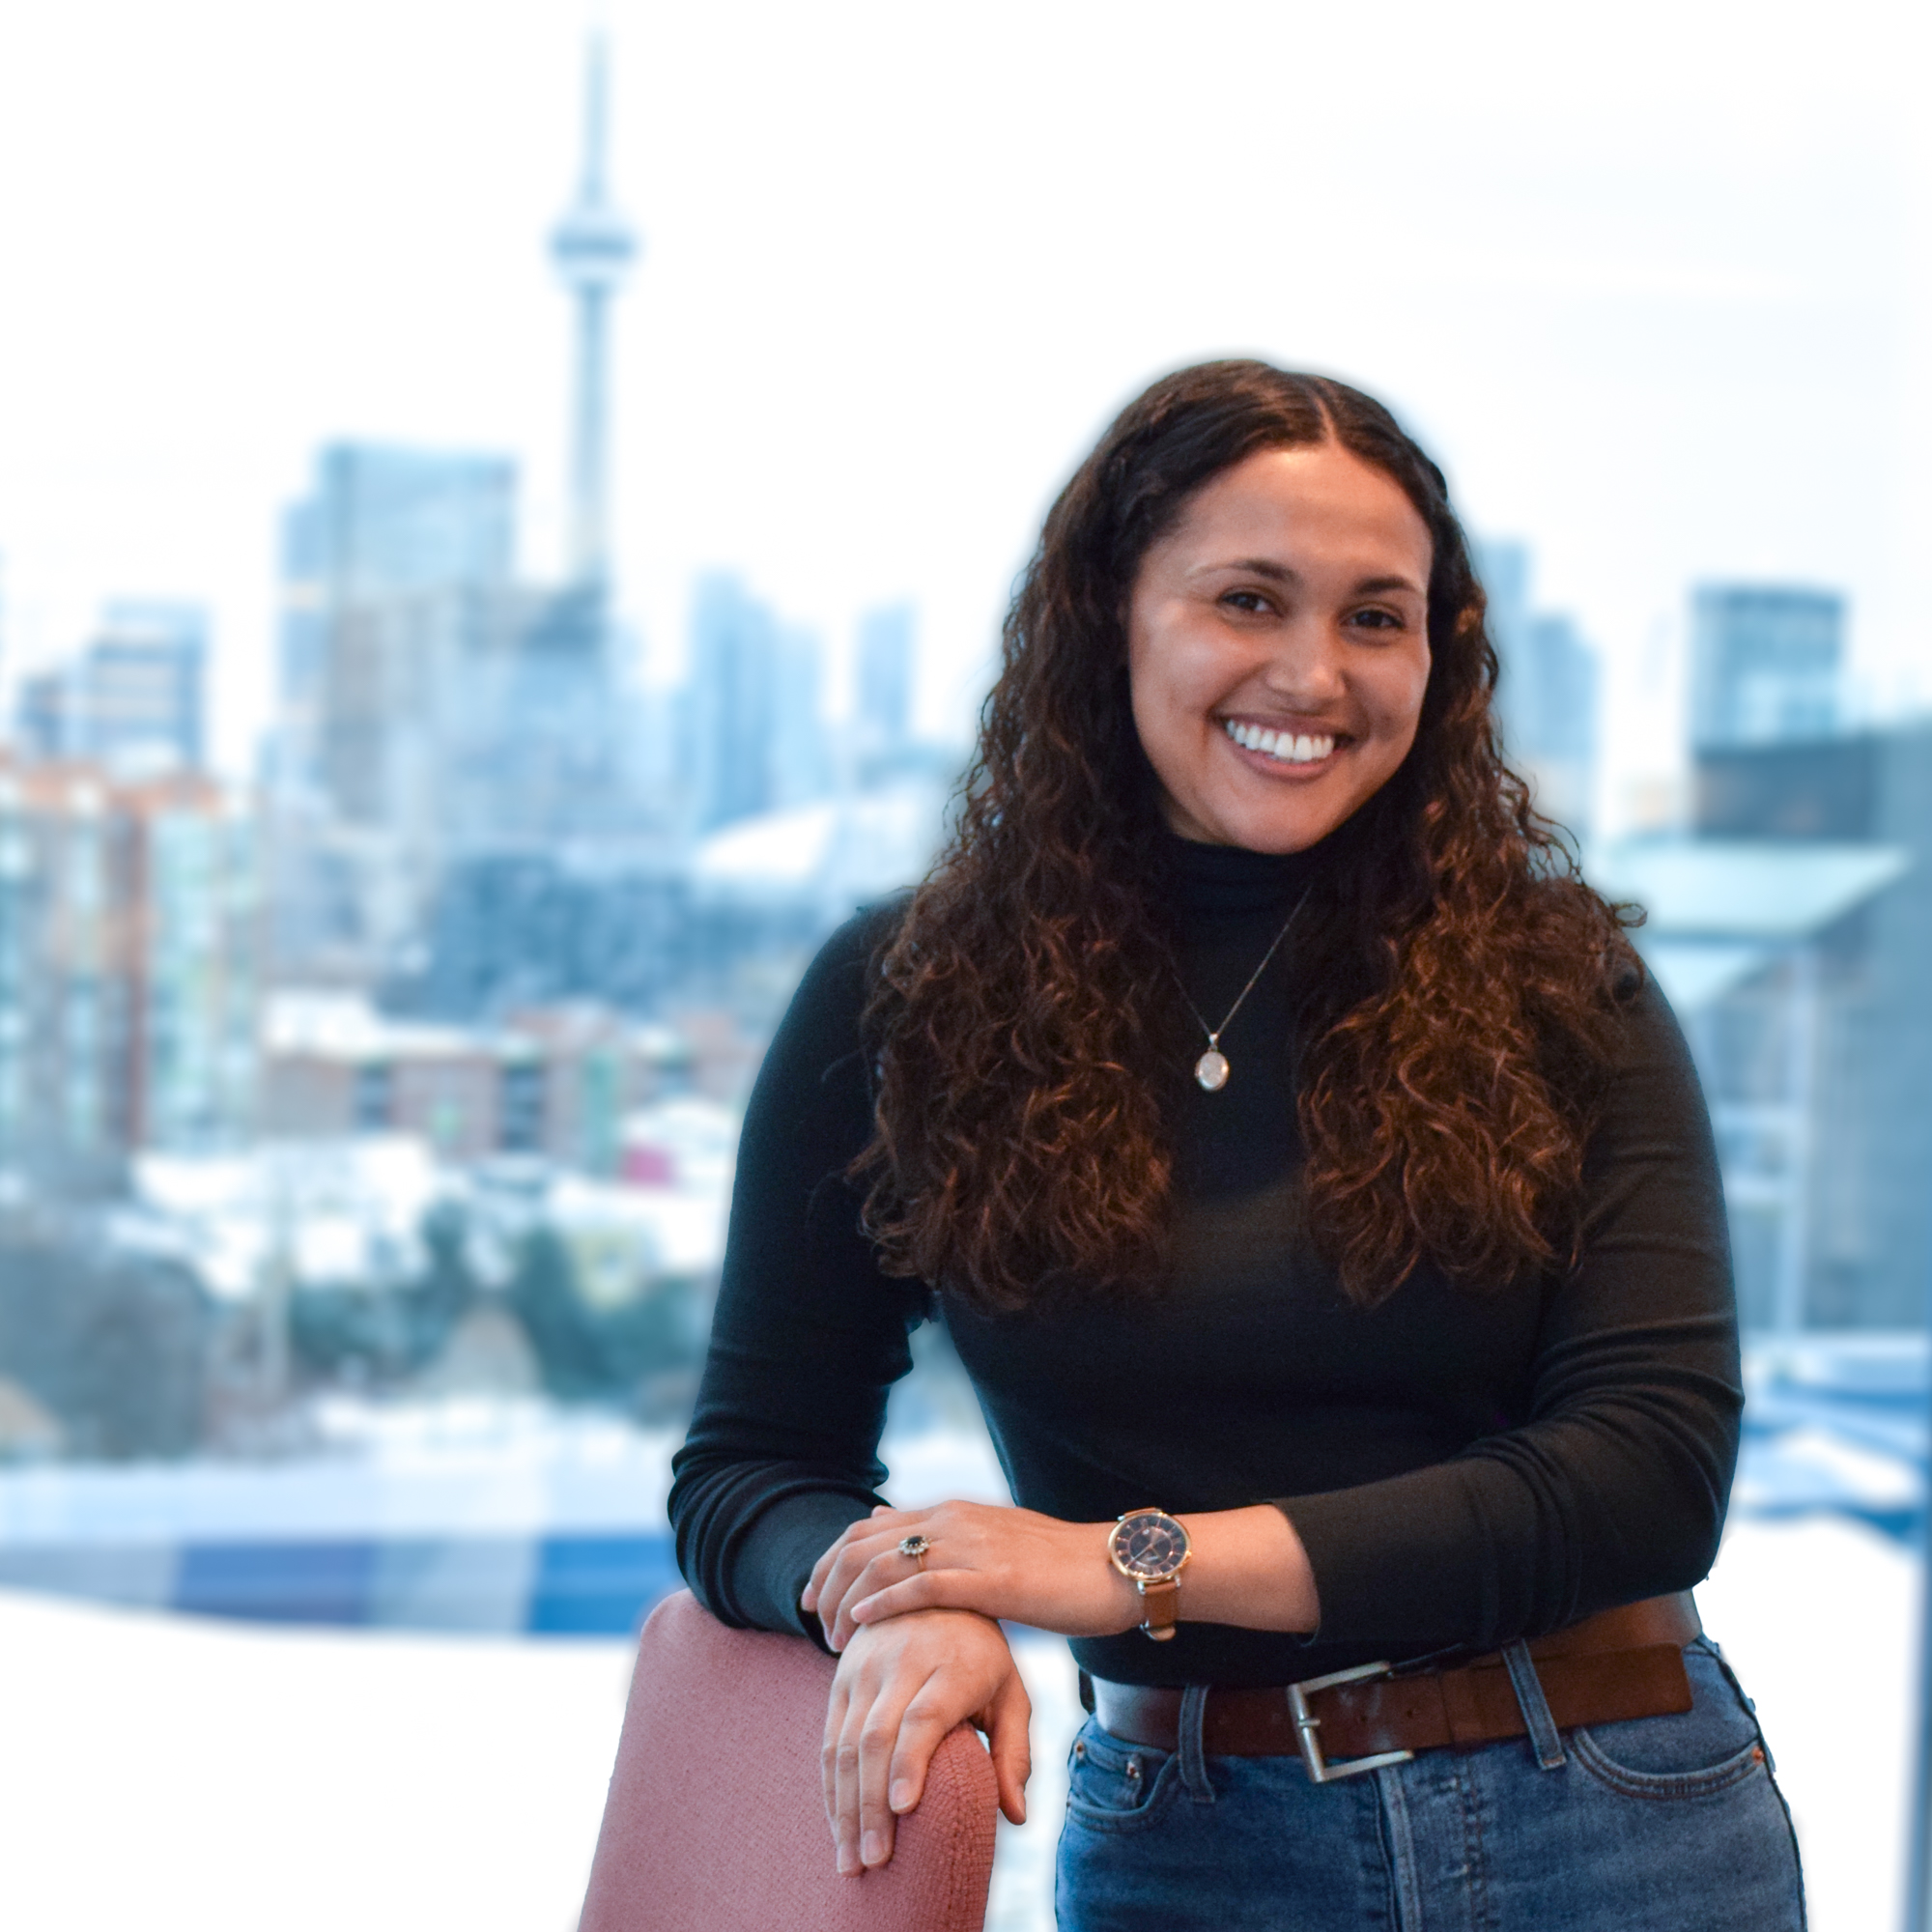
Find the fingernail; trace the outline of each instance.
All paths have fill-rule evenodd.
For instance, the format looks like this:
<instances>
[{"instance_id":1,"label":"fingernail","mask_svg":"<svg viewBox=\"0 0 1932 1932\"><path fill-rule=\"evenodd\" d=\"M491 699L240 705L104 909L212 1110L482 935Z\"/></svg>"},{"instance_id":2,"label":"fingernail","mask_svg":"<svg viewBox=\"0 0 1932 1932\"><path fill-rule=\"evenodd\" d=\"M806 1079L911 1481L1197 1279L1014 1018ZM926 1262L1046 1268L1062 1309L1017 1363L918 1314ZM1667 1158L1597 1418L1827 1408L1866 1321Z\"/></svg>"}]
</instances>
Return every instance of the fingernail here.
<instances>
[{"instance_id":1,"label":"fingernail","mask_svg":"<svg viewBox=\"0 0 1932 1932\"><path fill-rule=\"evenodd\" d=\"M913 1802L913 1788L908 1780L901 1780L892 1785L889 1799L890 1806L895 1812L902 1812L909 1808Z\"/></svg>"},{"instance_id":2,"label":"fingernail","mask_svg":"<svg viewBox=\"0 0 1932 1932\"><path fill-rule=\"evenodd\" d=\"M842 1875L853 1875L862 1868L859 1861L848 1844L842 1842L838 1849L838 1870Z\"/></svg>"},{"instance_id":3,"label":"fingernail","mask_svg":"<svg viewBox=\"0 0 1932 1932\"><path fill-rule=\"evenodd\" d=\"M862 1860L867 1866L876 1865L884 1861L886 1850L883 1835L874 1830L864 1833L862 1844Z\"/></svg>"}]
</instances>

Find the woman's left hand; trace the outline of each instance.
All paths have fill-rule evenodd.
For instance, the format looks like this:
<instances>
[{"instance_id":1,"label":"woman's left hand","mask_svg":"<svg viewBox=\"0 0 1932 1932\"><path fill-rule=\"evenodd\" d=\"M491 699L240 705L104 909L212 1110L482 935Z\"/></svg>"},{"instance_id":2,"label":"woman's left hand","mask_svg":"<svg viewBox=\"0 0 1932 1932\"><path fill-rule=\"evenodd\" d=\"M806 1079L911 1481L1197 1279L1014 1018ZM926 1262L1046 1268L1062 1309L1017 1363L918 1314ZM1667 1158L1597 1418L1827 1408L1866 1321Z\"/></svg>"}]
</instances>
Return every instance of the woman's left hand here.
<instances>
[{"instance_id":1,"label":"woman's left hand","mask_svg":"<svg viewBox=\"0 0 1932 1932\"><path fill-rule=\"evenodd\" d=\"M914 1610L939 1607L970 1610L1071 1636L1111 1634L1137 1627L1145 1613L1138 1590L1113 1568L1106 1546L1111 1523L1071 1523L1019 1508L952 1501L918 1511L877 1507L869 1518L854 1523L820 1556L801 1600L805 1609L817 1611L833 1650L843 1651L856 1627ZM923 1565L898 1551L901 1540L917 1533L929 1541Z\"/></svg>"}]
</instances>

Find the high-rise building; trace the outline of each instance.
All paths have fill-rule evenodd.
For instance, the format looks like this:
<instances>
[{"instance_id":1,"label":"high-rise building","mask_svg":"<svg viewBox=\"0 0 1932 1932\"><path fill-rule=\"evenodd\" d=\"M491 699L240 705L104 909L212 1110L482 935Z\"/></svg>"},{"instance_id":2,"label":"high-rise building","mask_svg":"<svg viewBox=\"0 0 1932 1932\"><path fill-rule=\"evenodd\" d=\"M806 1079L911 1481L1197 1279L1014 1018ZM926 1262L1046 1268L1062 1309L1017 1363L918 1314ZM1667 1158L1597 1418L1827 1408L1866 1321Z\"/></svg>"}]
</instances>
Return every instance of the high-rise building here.
<instances>
[{"instance_id":1,"label":"high-rise building","mask_svg":"<svg viewBox=\"0 0 1932 1932\"><path fill-rule=\"evenodd\" d=\"M1695 751L1824 739L1837 730L1845 605L1839 593L1814 589L1754 584L1708 584L1695 589L1692 602L1691 739Z\"/></svg>"},{"instance_id":2,"label":"high-rise building","mask_svg":"<svg viewBox=\"0 0 1932 1932\"><path fill-rule=\"evenodd\" d=\"M254 1126L259 1057L257 1034L262 937L258 826L241 799L199 775L179 774L121 788L113 805L128 826L128 895L139 910L139 930L129 934L122 958L129 1024L127 1118L133 1146L177 1151L233 1144Z\"/></svg>"},{"instance_id":3,"label":"high-rise building","mask_svg":"<svg viewBox=\"0 0 1932 1932\"><path fill-rule=\"evenodd\" d=\"M22 679L16 712L19 741L36 757L91 760L123 774L202 769L206 754L205 693L208 639L206 613L197 606L168 602L125 600L108 604L96 636L76 658Z\"/></svg>"},{"instance_id":4,"label":"high-rise building","mask_svg":"<svg viewBox=\"0 0 1932 1932\"><path fill-rule=\"evenodd\" d=\"M482 634L500 622L514 563L517 477L514 463L502 456L338 442L318 453L309 496L288 511L283 523L279 771L289 787L317 793L349 823L388 825L396 814L394 766L411 737L435 727L448 694L448 658L477 650Z\"/></svg>"},{"instance_id":5,"label":"high-rise building","mask_svg":"<svg viewBox=\"0 0 1932 1932\"><path fill-rule=\"evenodd\" d=\"M478 666L502 650L517 616L512 585L516 485L515 465L500 456L339 442L318 453L310 494L284 518L280 708L268 778L273 806L274 955L279 971L367 979L383 971L414 931L447 836L450 764L479 685Z\"/></svg>"},{"instance_id":6,"label":"high-rise building","mask_svg":"<svg viewBox=\"0 0 1932 1932\"><path fill-rule=\"evenodd\" d=\"M237 801L199 774L177 774L127 784L96 765L0 759L0 1165L59 1186L109 1184L128 1152L139 1147L181 1149L235 1139L251 1123L255 1074L256 885L253 826Z\"/></svg>"},{"instance_id":7,"label":"high-rise building","mask_svg":"<svg viewBox=\"0 0 1932 1932\"><path fill-rule=\"evenodd\" d=\"M1932 953L1932 728L1921 723L1829 739L1706 748L1696 753L1696 819L1699 835L1819 857L1883 849L1902 862L1897 881L1822 936L1804 971L1803 1003L1779 1002L1764 976L1747 979L1691 1032L1724 1151L1726 1112L1750 1099L1768 1065L1803 1062L1806 1171L1794 1179L1804 1214L1797 1300L1806 1323L1829 1327L1916 1328L1925 1322L1925 1286L1932 1276L1932 1011L1925 962ZM1749 1274L1749 1243L1740 1240L1740 1282Z\"/></svg>"},{"instance_id":8,"label":"high-rise building","mask_svg":"<svg viewBox=\"0 0 1932 1932\"><path fill-rule=\"evenodd\" d=\"M100 772L60 763L8 764L0 765L0 1163L57 1182L99 1185L128 1143L126 1084L116 1076L126 1061L128 1034L127 985L117 967L119 883L125 875L125 826L108 810L108 782Z\"/></svg>"},{"instance_id":9,"label":"high-rise building","mask_svg":"<svg viewBox=\"0 0 1932 1932\"><path fill-rule=\"evenodd\" d=\"M915 634L915 613L912 605L903 603L864 612L858 623L853 728L854 748L862 776L893 763L911 744Z\"/></svg>"},{"instance_id":10,"label":"high-rise building","mask_svg":"<svg viewBox=\"0 0 1932 1932\"><path fill-rule=\"evenodd\" d=\"M751 596L739 578L722 573L703 577L696 587L692 619L686 772L696 830L705 833L725 824L825 796L831 777L819 694L820 647L810 633L782 627L768 607Z\"/></svg>"},{"instance_id":11,"label":"high-rise building","mask_svg":"<svg viewBox=\"0 0 1932 1932\"><path fill-rule=\"evenodd\" d=\"M1501 665L1497 700L1507 758L1532 785L1538 809L1580 838L1589 836L1598 750L1599 661L1568 616L1535 611L1529 593L1530 556L1521 544L1498 542L1479 545L1478 566L1489 599L1489 624Z\"/></svg>"},{"instance_id":12,"label":"high-rise building","mask_svg":"<svg viewBox=\"0 0 1932 1932\"><path fill-rule=\"evenodd\" d=\"M505 457L346 443L322 452L311 495L284 526L283 723L270 771L275 803L276 952L280 977L377 985L421 981L441 881L451 868L591 845L602 853L639 835L639 743L612 611L608 440L611 304L637 244L611 201L607 179L604 44L591 43L583 156L576 199L551 237L551 255L576 300L571 545L561 584L520 583L515 574L516 472Z\"/></svg>"}]
</instances>

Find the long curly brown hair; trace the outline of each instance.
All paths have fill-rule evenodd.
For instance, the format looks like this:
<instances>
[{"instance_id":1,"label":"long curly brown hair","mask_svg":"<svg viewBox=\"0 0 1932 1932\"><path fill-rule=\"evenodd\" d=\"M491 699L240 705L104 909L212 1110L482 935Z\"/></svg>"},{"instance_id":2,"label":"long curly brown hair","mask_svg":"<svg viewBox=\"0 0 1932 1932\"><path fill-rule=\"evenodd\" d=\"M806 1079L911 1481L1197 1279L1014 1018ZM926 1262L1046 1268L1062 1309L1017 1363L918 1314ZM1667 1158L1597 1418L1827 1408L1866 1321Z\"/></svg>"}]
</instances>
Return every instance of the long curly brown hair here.
<instances>
[{"instance_id":1,"label":"long curly brown hair","mask_svg":"<svg viewBox=\"0 0 1932 1932\"><path fill-rule=\"evenodd\" d=\"M1321 972L1303 972L1298 1093L1308 1226L1352 1299L1379 1301L1426 1261L1466 1284L1507 1284L1571 1261L1577 1241L1584 1149L1625 991L1639 972L1619 913L1583 884L1559 832L1533 811L1525 783L1504 766L1491 708L1498 663L1485 625L1485 600L1440 471L1377 401L1339 383L1241 359L1187 368L1158 382L1121 414L1054 504L1004 627L1004 657L949 845L881 951L864 1023L878 1072L874 1133L851 1171L867 1187L864 1217L888 1270L945 1286L987 1307L1019 1307L1063 1285L1157 1282L1172 1214L1173 1166L1160 1096L1174 935L1165 909L1157 784L1130 717L1125 617L1140 563L1199 488L1254 453L1333 440L1395 480L1425 520L1434 543L1427 618L1432 662L1414 748L1357 818L1376 859L1350 871L1350 899L1326 935Z\"/></svg>"}]
</instances>

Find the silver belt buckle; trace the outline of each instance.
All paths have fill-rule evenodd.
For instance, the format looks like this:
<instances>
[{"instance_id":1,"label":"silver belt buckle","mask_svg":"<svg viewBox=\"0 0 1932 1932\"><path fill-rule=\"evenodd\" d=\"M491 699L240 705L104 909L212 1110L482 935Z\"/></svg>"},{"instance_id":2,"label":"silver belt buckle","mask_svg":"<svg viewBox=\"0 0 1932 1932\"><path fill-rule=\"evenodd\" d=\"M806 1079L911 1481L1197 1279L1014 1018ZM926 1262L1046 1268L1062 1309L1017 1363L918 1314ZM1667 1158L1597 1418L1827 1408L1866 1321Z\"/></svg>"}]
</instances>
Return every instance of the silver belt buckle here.
<instances>
[{"instance_id":1,"label":"silver belt buckle","mask_svg":"<svg viewBox=\"0 0 1932 1932\"><path fill-rule=\"evenodd\" d=\"M1321 1721L1309 1709L1308 1696L1343 1684L1394 1675L1393 1665L1387 1662L1378 1662L1289 1685L1286 1689L1300 1753L1311 1781L1319 1784L1337 1780L1414 1759L1415 1753L1407 1748L1333 1763L1326 1761L1317 1736Z\"/></svg>"}]
</instances>

